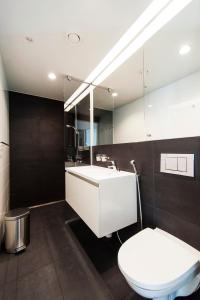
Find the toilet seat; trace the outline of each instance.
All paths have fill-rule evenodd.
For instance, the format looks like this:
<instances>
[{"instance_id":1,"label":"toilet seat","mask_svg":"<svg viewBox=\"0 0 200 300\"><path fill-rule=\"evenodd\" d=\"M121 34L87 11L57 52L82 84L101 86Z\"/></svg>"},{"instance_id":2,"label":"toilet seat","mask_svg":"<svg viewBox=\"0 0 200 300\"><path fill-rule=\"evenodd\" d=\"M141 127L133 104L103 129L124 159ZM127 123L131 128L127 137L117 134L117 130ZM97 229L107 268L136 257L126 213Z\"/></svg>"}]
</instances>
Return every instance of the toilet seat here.
<instances>
[{"instance_id":1,"label":"toilet seat","mask_svg":"<svg viewBox=\"0 0 200 300\"><path fill-rule=\"evenodd\" d=\"M120 249L118 255L118 264L121 271L128 280L138 287L149 290L161 290L170 288L173 285L177 285L181 282L197 269L199 266L199 257L196 252L190 251L190 248L184 247L180 243L175 240L168 238L167 235L162 234L158 231L147 228L132 237L123 244Z\"/></svg>"}]
</instances>

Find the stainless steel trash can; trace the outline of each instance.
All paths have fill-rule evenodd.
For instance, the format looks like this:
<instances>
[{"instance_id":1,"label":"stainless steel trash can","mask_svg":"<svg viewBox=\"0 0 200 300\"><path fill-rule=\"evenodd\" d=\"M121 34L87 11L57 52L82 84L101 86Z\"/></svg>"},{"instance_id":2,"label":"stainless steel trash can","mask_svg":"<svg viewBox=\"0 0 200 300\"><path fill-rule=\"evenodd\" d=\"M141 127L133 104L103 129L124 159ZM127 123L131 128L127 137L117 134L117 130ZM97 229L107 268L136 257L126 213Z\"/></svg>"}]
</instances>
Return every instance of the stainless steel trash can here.
<instances>
[{"instance_id":1,"label":"stainless steel trash can","mask_svg":"<svg viewBox=\"0 0 200 300\"><path fill-rule=\"evenodd\" d=\"M19 209L10 210L5 216L5 247L7 252L10 253L16 253L26 248L27 246L30 242L30 210L26 208L17 208Z\"/></svg>"}]
</instances>

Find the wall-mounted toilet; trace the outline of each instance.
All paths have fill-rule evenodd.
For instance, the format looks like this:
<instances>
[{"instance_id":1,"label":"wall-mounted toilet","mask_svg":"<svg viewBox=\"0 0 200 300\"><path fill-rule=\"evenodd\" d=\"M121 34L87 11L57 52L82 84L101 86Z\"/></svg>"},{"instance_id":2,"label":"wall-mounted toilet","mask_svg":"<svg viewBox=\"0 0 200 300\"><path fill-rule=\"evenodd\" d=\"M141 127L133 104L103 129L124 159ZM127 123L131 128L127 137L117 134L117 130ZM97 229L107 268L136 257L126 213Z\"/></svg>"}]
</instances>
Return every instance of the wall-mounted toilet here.
<instances>
[{"instance_id":1,"label":"wall-mounted toilet","mask_svg":"<svg viewBox=\"0 0 200 300\"><path fill-rule=\"evenodd\" d=\"M200 252L177 238L158 228L154 229L146 228L126 241L121 247L118 254L118 264L121 271L130 286L139 294L144 297L156 300L172 300L179 296L188 296L198 289L200 282Z\"/></svg>"}]
</instances>

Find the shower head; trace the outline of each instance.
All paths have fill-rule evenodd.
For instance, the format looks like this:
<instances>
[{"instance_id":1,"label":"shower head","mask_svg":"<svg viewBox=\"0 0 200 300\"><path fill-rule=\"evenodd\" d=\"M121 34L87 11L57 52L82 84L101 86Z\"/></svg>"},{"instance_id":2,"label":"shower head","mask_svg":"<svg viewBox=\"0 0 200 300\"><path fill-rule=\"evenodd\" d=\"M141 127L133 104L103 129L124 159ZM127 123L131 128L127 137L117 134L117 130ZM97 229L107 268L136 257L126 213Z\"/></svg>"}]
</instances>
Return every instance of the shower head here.
<instances>
[{"instance_id":1,"label":"shower head","mask_svg":"<svg viewBox=\"0 0 200 300\"><path fill-rule=\"evenodd\" d=\"M75 134L79 134L78 130L73 126L68 124L66 126L67 128L71 128L77 133Z\"/></svg>"},{"instance_id":2,"label":"shower head","mask_svg":"<svg viewBox=\"0 0 200 300\"><path fill-rule=\"evenodd\" d=\"M66 127L71 128L73 128L75 131L75 127L71 125L67 124Z\"/></svg>"}]
</instances>

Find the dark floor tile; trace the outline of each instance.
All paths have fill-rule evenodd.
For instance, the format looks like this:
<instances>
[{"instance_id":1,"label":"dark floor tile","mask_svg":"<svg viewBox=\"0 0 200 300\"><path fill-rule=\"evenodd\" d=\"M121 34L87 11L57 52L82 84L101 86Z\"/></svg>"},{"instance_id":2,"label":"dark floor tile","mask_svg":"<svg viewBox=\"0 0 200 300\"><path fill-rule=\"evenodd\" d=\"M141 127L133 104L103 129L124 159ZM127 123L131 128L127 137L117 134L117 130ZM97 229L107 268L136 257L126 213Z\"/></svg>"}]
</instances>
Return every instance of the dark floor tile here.
<instances>
[{"instance_id":1,"label":"dark floor tile","mask_svg":"<svg viewBox=\"0 0 200 300\"><path fill-rule=\"evenodd\" d=\"M17 300L51 300L59 300L63 299L61 291L58 282L55 270L53 263L42 268L35 272L31 273L28 275L18 280L17 287Z\"/></svg>"},{"instance_id":2,"label":"dark floor tile","mask_svg":"<svg viewBox=\"0 0 200 300\"><path fill-rule=\"evenodd\" d=\"M3 298L1 299L6 300L14 300L16 299L17 285L17 281L11 281L13 282L7 283L5 284L3 292Z\"/></svg>"},{"instance_id":3,"label":"dark floor tile","mask_svg":"<svg viewBox=\"0 0 200 300\"><path fill-rule=\"evenodd\" d=\"M118 251L121 245L115 233L110 239L104 238L98 239L89 228L85 225L83 221L79 220L70 224L70 228L78 241L98 271L101 275L103 279L110 291L114 299L122 299L133 291L129 287L123 276L119 270L117 264L117 257ZM123 229L119 233L120 238L123 242L138 232L138 228L136 224Z\"/></svg>"},{"instance_id":4,"label":"dark floor tile","mask_svg":"<svg viewBox=\"0 0 200 300\"><path fill-rule=\"evenodd\" d=\"M70 227L75 236L80 243L83 248L95 266L97 270L101 273L113 267L117 262L117 255L120 245L120 244L115 235L114 234L112 238L108 239L105 237L98 239L96 236L82 220L80 220L70 224ZM123 241L124 234L120 234L120 235Z\"/></svg>"},{"instance_id":5,"label":"dark floor tile","mask_svg":"<svg viewBox=\"0 0 200 300\"><path fill-rule=\"evenodd\" d=\"M56 204L56 209L54 210L51 209L52 212L54 212L54 214L59 215L59 218L63 221L67 221L65 220L71 219L76 216L77 216L77 215L73 209L68 205L66 201L63 201Z\"/></svg>"},{"instance_id":6,"label":"dark floor tile","mask_svg":"<svg viewBox=\"0 0 200 300\"><path fill-rule=\"evenodd\" d=\"M12 283L12 282L17 280L18 272L18 255L16 254L7 254L8 256L7 272L6 275L6 283Z\"/></svg>"},{"instance_id":7,"label":"dark floor tile","mask_svg":"<svg viewBox=\"0 0 200 300\"><path fill-rule=\"evenodd\" d=\"M47 220L52 219L56 217L59 217L63 222L68 219L72 218L76 214L72 208L65 202L67 201L62 201L55 204L45 206L33 209L34 210L37 212L38 210L43 221L45 219Z\"/></svg>"},{"instance_id":8,"label":"dark floor tile","mask_svg":"<svg viewBox=\"0 0 200 300\"><path fill-rule=\"evenodd\" d=\"M64 259L63 256L64 255L66 260L66 256L65 255L68 250L70 251L71 247L70 249L71 246L68 239L68 234L67 234L65 226L62 227L56 230L52 230L47 232L47 239L49 251L53 260L55 261L59 259Z\"/></svg>"},{"instance_id":9,"label":"dark floor tile","mask_svg":"<svg viewBox=\"0 0 200 300\"><path fill-rule=\"evenodd\" d=\"M0 300L3 300L3 293L4 291L2 287L0 289Z\"/></svg>"},{"instance_id":10,"label":"dark floor tile","mask_svg":"<svg viewBox=\"0 0 200 300\"><path fill-rule=\"evenodd\" d=\"M134 293L127 283L125 279L121 273L117 265L114 266L104 273L102 275L103 278L106 283L111 291L112 294L115 300L119 300L123 299L128 296L127 295L131 294L135 294Z\"/></svg>"},{"instance_id":11,"label":"dark floor tile","mask_svg":"<svg viewBox=\"0 0 200 300\"><path fill-rule=\"evenodd\" d=\"M68 300L75 299L85 299L89 300L96 299L102 300L108 298L102 298L102 294L99 290L95 288L96 284L91 280L91 276L89 276L81 264L75 251L69 247L62 250L62 257L55 262L56 270L57 274L62 290L64 297L64 299Z\"/></svg>"},{"instance_id":12,"label":"dark floor tile","mask_svg":"<svg viewBox=\"0 0 200 300\"><path fill-rule=\"evenodd\" d=\"M123 300L144 300L148 298L145 298L139 295L133 291L133 292L129 294L129 296L124 298Z\"/></svg>"},{"instance_id":13,"label":"dark floor tile","mask_svg":"<svg viewBox=\"0 0 200 300\"><path fill-rule=\"evenodd\" d=\"M8 259L8 255L4 254L6 253L0 252L0 288L1 290L1 286L4 285L6 277L7 269Z\"/></svg>"},{"instance_id":14,"label":"dark floor tile","mask_svg":"<svg viewBox=\"0 0 200 300\"><path fill-rule=\"evenodd\" d=\"M43 226L43 230L39 230L38 232L32 232L30 235L30 243L27 248L28 250L31 249L31 251L36 250L34 249L39 249L39 248L47 246L46 236L46 232Z\"/></svg>"},{"instance_id":15,"label":"dark floor tile","mask_svg":"<svg viewBox=\"0 0 200 300\"><path fill-rule=\"evenodd\" d=\"M51 257L49 253L49 250L47 246L43 246L39 248L33 247L29 246L26 251L22 252L18 257L18 274L19 278L23 276L33 272L51 263Z\"/></svg>"},{"instance_id":16,"label":"dark floor tile","mask_svg":"<svg viewBox=\"0 0 200 300\"><path fill-rule=\"evenodd\" d=\"M38 233L40 231L44 230L44 217L45 216L41 215L40 210L35 208L36 209L31 209L30 214L30 232L31 234Z\"/></svg>"}]
</instances>

